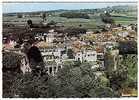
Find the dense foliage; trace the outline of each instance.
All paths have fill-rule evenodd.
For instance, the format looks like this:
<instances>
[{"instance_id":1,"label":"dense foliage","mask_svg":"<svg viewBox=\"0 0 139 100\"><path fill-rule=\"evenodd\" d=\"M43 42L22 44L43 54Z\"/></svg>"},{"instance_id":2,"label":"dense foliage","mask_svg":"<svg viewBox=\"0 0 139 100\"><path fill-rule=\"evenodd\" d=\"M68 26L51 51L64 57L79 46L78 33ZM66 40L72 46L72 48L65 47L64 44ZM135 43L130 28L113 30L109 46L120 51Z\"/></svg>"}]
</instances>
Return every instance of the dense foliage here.
<instances>
[{"instance_id":1,"label":"dense foliage","mask_svg":"<svg viewBox=\"0 0 139 100\"><path fill-rule=\"evenodd\" d=\"M85 34L87 30L84 28L80 28L71 27L67 28L63 31L66 33L68 33L67 36L79 36L81 34Z\"/></svg>"},{"instance_id":2,"label":"dense foliage","mask_svg":"<svg viewBox=\"0 0 139 100\"><path fill-rule=\"evenodd\" d=\"M114 64L113 66L114 61L113 63L113 59L112 55L108 54L107 55L106 57L105 55L105 59L106 61L104 62L108 64L105 64L106 68L106 73L108 80L109 78L110 83L110 87L114 90L120 93L121 94L120 90L129 88L136 89L137 89L137 55L135 54L126 54L122 55L119 59L118 57L118 63L115 70L112 70L115 68L113 68Z\"/></svg>"},{"instance_id":3,"label":"dense foliage","mask_svg":"<svg viewBox=\"0 0 139 100\"><path fill-rule=\"evenodd\" d=\"M48 26L51 25L56 25L57 23L56 22L52 20L52 22L51 20L48 24Z\"/></svg>"},{"instance_id":4,"label":"dense foliage","mask_svg":"<svg viewBox=\"0 0 139 100\"><path fill-rule=\"evenodd\" d=\"M55 96L58 97L81 97L79 98L86 97L112 97L116 96L114 92L108 85L109 82L108 81L106 85L100 83L103 83L100 81L101 79L97 77L96 76L93 71L93 69L91 69L91 65L89 63L85 63L81 64L78 62L75 63L71 62L66 62L63 68L58 72L56 77L53 79L55 79L54 84L55 82Z\"/></svg>"},{"instance_id":5,"label":"dense foliage","mask_svg":"<svg viewBox=\"0 0 139 100\"><path fill-rule=\"evenodd\" d=\"M33 24L32 22L33 21L29 19L28 21L27 19L27 23L29 26Z\"/></svg>"},{"instance_id":6,"label":"dense foliage","mask_svg":"<svg viewBox=\"0 0 139 100\"><path fill-rule=\"evenodd\" d=\"M44 22L46 19L46 13L42 13L42 16L41 16Z\"/></svg>"},{"instance_id":7,"label":"dense foliage","mask_svg":"<svg viewBox=\"0 0 139 100\"><path fill-rule=\"evenodd\" d=\"M123 59L121 63L122 64L127 67L127 77L126 81L124 85L124 87L129 87L138 89L137 88L137 67L138 69L137 63L138 59L137 61L137 55L133 54L129 54L131 55L123 55Z\"/></svg>"},{"instance_id":8,"label":"dense foliage","mask_svg":"<svg viewBox=\"0 0 139 100\"><path fill-rule=\"evenodd\" d=\"M103 14L100 14L100 16L103 22L106 23L113 24L114 22L113 17L112 19L111 15L107 12Z\"/></svg>"},{"instance_id":9,"label":"dense foliage","mask_svg":"<svg viewBox=\"0 0 139 100\"><path fill-rule=\"evenodd\" d=\"M14 53L10 52L3 52L3 69L2 67L3 75L3 97L13 97L14 93L13 92L14 89L12 87L14 83L14 78L15 80L16 76L20 71L20 56Z\"/></svg>"},{"instance_id":10,"label":"dense foliage","mask_svg":"<svg viewBox=\"0 0 139 100\"><path fill-rule=\"evenodd\" d=\"M64 12L66 13L62 13L61 12L60 17L73 18L82 18L89 19L91 17L87 16L89 15L85 13L81 13L69 12Z\"/></svg>"},{"instance_id":11,"label":"dense foliage","mask_svg":"<svg viewBox=\"0 0 139 100\"><path fill-rule=\"evenodd\" d=\"M80 97L78 98L89 97L117 97L121 94L120 90L127 87L134 88L138 89L137 88L137 57L134 53L134 55L129 54L131 55L123 55L123 56L118 65L116 70L112 70L113 64L109 64L105 71L107 73L105 73L101 76L98 77L95 73L98 71L96 70L91 68L92 64L88 62L82 62L84 63L76 62L65 62L62 69L60 69L56 76L50 76L46 73L47 69L43 68L43 70L34 72L32 73L26 73L24 76L22 73L18 73L18 71L7 69L7 71L3 71L3 97L12 97L33 98L41 98L39 97L46 98L51 98L49 97L56 98L61 98L59 97L66 98L71 98L71 97L75 98ZM12 66L16 66L17 62L19 59L17 55L13 53L4 53L3 55L4 67L9 68L10 65L12 69L13 68L18 68L16 67L12 67ZM107 61L109 57L109 59L111 59L108 63L113 63L113 61L111 60L113 59L112 55L108 54L107 55ZM6 59L13 57L13 62L11 62Z\"/></svg>"},{"instance_id":12,"label":"dense foliage","mask_svg":"<svg viewBox=\"0 0 139 100\"><path fill-rule=\"evenodd\" d=\"M41 98L54 97L52 98L59 97L57 98L61 97L64 98L64 97L68 98L73 97L81 97L79 98L88 97L113 97L117 96L113 90L109 87L109 81L103 77L102 79L96 76L91 68L91 64L87 63L80 64L80 62L67 62L63 65L65 66L58 72L56 76L52 77L47 75L48 74L39 74L36 76L32 73L28 73L24 75L20 74L16 74L16 77L13 79L7 79L5 80L10 80L12 84L11 85L8 89L6 88L4 89L8 90L9 88L10 92L4 92L4 97L9 97L36 98L43 97Z\"/></svg>"},{"instance_id":13,"label":"dense foliage","mask_svg":"<svg viewBox=\"0 0 139 100\"><path fill-rule=\"evenodd\" d=\"M127 41L129 42L125 41L123 42L119 42L119 53L122 54L137 54L137 42L135 41Z\"/></svg>"},{"instance_id":14,"label":"dense foliage","mask_svg":"<svg viewBox=\"0 0 139 100\"><path fill-rule=\"evenodd\" d=\"M22 14L18 14L17 16L18 18L22 18L23 17Z\"/></svg>"},{"instance_id":15,"label":"dense foliage","mask_svg":"<svg viewBox=\"0 0 139 100\"><path fill-rule=\"evenodd\" d=\"M4 72L10 70L15 71L19 71L20 64L21 56L17 54L10 52L5 52L4 50L3 55L3 68L2 68Z\"/></svg>"},{"instance_id":16,"label":"dense foliage","mask_svg":"<svg viewBox=\"0 0 139 100\"><path fill-rule=\"evenodd\" d=\"M67 51L67 55L69 59L74 59L74 53L72 49L68 49Z\"/></svg>"}]
</instances>

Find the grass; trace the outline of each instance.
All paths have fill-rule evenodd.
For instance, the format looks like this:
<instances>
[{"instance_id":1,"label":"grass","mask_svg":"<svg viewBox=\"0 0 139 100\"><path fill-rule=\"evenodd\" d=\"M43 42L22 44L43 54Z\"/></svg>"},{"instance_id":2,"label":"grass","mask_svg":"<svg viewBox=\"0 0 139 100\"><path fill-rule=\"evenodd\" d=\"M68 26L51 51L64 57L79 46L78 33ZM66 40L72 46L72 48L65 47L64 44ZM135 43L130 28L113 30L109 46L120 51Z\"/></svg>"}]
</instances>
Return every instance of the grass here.
<instances>
[{"instance_id":1,"label":"grass","mask_svg":"<svg viewBox=\"0 0 139 100\"><path fill-rule=\"evenodd\" d=\"M137 12L126 12L122 13L112 13L113 19L115 20L116 24L122 24L126 25L133 24L137 23Z\"/></svg>"},{"instance_id":2,"label":"grass","mask_svg":"<svg viewBox=\"0 0 139 100\"><path fill-rule=\"evenodd\" d=\"M101 20L100 16L98 15L91 15L90 19L76 18L68 18L70 19L66 18L57 16L50 16L52 17L48 16L47 18L47 22L53 21L52 20L56 22L61 23L66 27L72 26L75 27L79 27L80 23L81 24L83 28L91 29L92 30L98 28L96 27L100 25L104 25L104 24ZM121 24L128 25L133 23L137 23L137 19L133 11L133 14L128 12L129 13L117 14L116 13L111 15L116 16L112 18L115 20L116 24ZM39 17L35 17L29 18L29 17L25 18L9 17L4 17L3 19L4 23L20 24L26 24L26 21L29 19L30 19L34 22L32 23L39 23L43 20Z\"/></svg>"}]
</instances>

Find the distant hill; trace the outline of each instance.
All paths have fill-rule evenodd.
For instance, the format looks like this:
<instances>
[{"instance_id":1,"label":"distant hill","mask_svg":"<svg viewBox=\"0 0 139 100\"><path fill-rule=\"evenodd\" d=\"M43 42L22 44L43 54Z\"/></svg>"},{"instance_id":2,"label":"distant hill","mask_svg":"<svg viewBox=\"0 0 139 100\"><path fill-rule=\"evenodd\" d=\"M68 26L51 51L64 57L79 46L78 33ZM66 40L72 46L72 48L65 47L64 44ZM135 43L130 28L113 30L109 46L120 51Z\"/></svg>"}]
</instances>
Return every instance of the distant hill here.
<instances>
[{"instance_id":1,"label":"distant hill","mask_svg":"<svg viewBox=\"0 0 139 100\"><path fill-rule=\"evenodd\" d=\"M29 15L34 14L49 13L47 14L56 13L60 13L69 12L84 13L89 13L87 14L92 13L90 14L95 13L101 13L105 11L111 12L115 11L113 12L137 12L137 6L135 5L121 5L123 6L119 5L121 6L115 6L103 8L91 9L86 9L72 10L61 9L57 10L43 11L28 12L23 12L9 13L3 13L4 16L14 16L18 14L31 14Z\"/></svg>"},{"instance_id":2,"label":"distant hill","mask_svg":"<svg viewBox=\"0 0 139 100\"><path fill-rule=\"evenodd\" d=\"M102 20L100 15L103 14L105 13L103 12L108 12L111 16L111 17L114 21L117 24L128 25L132 24L136 24L137 22L137 6L135 5L127 5L123 6L117 6L102 8L92 9L88 9L70 10L61 9L57 10L45 11L25 12L7 13L3 13L3 23L5 26L8 25L13 26L11 25L20 26L24 26L27 24L27 20L32 20L33 24L42 24L43 19L42 16L44 12L46 15L46 19L44 23L46 24L47 23L53 22L57 23L57 26L68 28L69 27L75 27L75 28L79 27L87 29L93 31L99 30L100 29L96 26L106 25L105 24ZM65 14L66 12L67 16L59 16L64 13Z\"/></svg>"}]
</instances>

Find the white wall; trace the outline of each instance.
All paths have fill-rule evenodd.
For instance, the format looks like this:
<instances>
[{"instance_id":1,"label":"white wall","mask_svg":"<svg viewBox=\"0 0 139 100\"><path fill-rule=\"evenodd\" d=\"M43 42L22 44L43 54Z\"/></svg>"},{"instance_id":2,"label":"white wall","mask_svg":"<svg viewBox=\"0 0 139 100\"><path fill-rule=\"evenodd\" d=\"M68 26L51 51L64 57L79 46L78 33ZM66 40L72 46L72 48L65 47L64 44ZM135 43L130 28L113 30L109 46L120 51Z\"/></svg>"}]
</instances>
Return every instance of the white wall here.
<instances>
[{"instance_id":1,"label":"white wall","mask_svg":"<svg viewBox=\"0 0 139 100\"><path fill-rule=\"evenodd\" d=\"M80 52L76 53L75 59L76 61L80 60L81 62L84 61L97 61L97 52L95 51L83 51L85 52Z\"/></svg>"},{"instance_id":2,"label":"white wall","mask_svg":"<svg viewBox=\"0 0 139 100\"><path fill-rule=\"evenodd\" d=\"M83 59L87 61L96 61L97 59L97 55L96 51L87 51L84 55Z\"/></svg>"}]
</instances>

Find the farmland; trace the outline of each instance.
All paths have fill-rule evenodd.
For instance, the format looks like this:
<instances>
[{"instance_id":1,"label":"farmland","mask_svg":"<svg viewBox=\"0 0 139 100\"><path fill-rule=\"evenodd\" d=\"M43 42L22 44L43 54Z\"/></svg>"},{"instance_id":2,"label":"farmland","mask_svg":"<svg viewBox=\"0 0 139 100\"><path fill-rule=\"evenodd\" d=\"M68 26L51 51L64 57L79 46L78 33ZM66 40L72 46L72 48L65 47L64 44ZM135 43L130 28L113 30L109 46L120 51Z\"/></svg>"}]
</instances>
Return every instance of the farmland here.
<instances>
[{"instance_id":1,"label":"farmland","mask_svg":"<svg viewBox=\"0 0 139 100\"><path fill-rule=\"evenodd\" d=\"M100 15L102 13L103 9L101 10L99 11L101 12L95 12L94 14L94 10L89 11L92 13L88 13L88 10L84 10L85 11L83 12L88 14L90 18L89 19L79 18L72 18L60 17L60 14L64 12L67 12L68 10L63 11L59 10L54 12L55 11L49 11L49 16L46 16L46 21L47 23L51 21L52 21L56 22L65 27L71 27L69 26L77 27L81 26L80 27L92 30L97 29L97 25L98 26L106 24L102 22ZM117 24L121 24L126 25L133 24L137 23L137 13L136 9L133 10L121 11L117 13L118 12L111 12L111 15L114 20L115 23ZM16 24L18 24L16 25L21 24L25 25L27 20L30 19L34 22L32 23L39 23L43 21L41 17L41 14L39 17L39 15L37 16L33 16L33 17L28 16L21 18L16 17L18 16L4 16L3 19L4 23ZM73 11L69 11L71 12L75 12L74 9ZM78 12L81 11L83 10L79 10Z\"/></svg>"},{"instance_id":2,"label":"farmland","mask_svg":"<svg viewBox=\"0 0 139 100\"><path fill-rule=\"evenodd\" d=\"M3 97L7 98L11 97L26 98L83 98L118 97L122 97L126 96L133 97L133 96L137 97L137 82L138 84L137 77L137 29L137 7L129 6L112 6L114 7L82 9L75 10L65 10L61 9L46 11L48 10L38 11L38 10L27 12L20 12L3 13L3 39L2 37L3 46L2 50L3 56ZM47 7L45 4L45 10Z\"/></svg>"}]
</instances>

